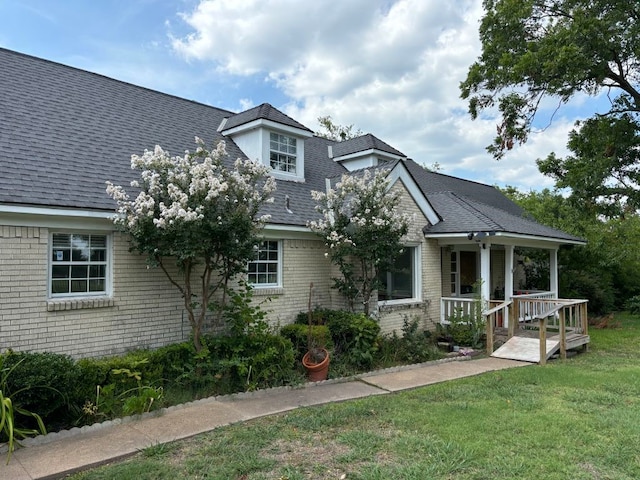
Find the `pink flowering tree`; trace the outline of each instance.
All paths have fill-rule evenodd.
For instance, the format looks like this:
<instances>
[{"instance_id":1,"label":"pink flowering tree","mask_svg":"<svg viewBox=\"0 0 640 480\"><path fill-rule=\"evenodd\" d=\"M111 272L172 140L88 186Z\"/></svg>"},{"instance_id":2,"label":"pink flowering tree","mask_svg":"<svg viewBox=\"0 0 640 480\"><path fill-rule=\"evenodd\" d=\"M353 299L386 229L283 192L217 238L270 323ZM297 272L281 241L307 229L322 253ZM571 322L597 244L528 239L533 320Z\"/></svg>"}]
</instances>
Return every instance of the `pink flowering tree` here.
<instances>
[{"instance_id":1,"label":"pink flowering tree","mask_svg":"<svg viewBox=\"0 0 640 480\"><path fill-rule=\"evenodd\" d=\"M319 220L309 222L309 227L322 237L328 249L328 255L333 263L337 265L341 273L341 277L333 279L335 288L344 295L353 311L357 302L362 302L364 313L370 315L372 296L381 286L380 275L393 269L395 260L403 248L401 240L408 230L409 218L398 210L399 194L390 190L386 170L379 170L374 173L366 170L357 174L345 174L337 184L326 192L313 191L312 196L317 203L316 210L322 215Z\"/></svg>"},{"instance_id":2,"label":"pink flowering tree","mask_svg":"<svg viewBox=\"0 0 640 480\"><path fill-rule=\"evenodd\" d=\"M224 142L220 142L214 150L207 150L202 140L196 137L197 150L173 157L159 146L139 156L132 155L131 168L140 172L140 179L130 183L132 188L139 192L133 201L123 187L107 182L107 192L117 203L117 213L113 219L115 225L128 234L131 240L131 250L147 256L148 265L161 268L170 281L182 294L192 331L193 340L197 353L202 349L201 334L208 308L221 308L227 293L230 281L246 270L247 262L255 257L255 246L259 241L257 235L267 218L258 214L264 203L273 201L271 195L275 189L275 180L267 174L267 168L254 161L237 159L231 168L225 165L226 152Z\"/></svg>"}]
</instances>

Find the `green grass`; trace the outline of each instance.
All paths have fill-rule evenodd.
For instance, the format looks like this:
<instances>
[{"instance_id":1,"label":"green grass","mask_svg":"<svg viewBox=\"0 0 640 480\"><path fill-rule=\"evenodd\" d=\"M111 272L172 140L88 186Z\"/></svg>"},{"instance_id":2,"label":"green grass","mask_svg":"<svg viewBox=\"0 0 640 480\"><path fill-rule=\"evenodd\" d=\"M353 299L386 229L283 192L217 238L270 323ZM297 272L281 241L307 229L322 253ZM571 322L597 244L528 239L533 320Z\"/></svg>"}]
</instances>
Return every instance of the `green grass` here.
<instances>
[{"instance_id":1,"label":"green grass","mask_svg":"<svg viewBox=\"0 0 640 480\"><path fill-rule=\"evenodd\" d=\"M618 314L619 329L593 330L590 351L564 361L554 361L543 367L535 366L495 372L400 393L298 410L289 413L227 427L166 447L155 446L122 463L75 475L72 480L145 479L321 479L416 479L610 479L620 480L640 478L640 318Z\"/></svg>"}]
</instances>

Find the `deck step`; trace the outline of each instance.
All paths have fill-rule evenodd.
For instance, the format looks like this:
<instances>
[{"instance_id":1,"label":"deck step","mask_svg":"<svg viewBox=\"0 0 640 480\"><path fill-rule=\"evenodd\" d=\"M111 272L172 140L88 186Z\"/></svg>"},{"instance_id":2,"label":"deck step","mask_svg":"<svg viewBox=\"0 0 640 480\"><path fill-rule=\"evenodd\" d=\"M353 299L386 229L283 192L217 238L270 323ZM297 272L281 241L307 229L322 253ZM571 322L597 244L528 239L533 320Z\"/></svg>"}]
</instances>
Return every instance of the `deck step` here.
<instances>
[{"instance_id":1,"label":"deck step","mask_svg":"<svg viewBox=\"0 0 640 480\"><path fill-rule=\"evenodd\" d=\"M540 340L537 338L531 338L514 336L495 351L491 356L499 358L515 360L536 363L540 363ZM559 339L548 338L546 342L546 359L550 358L560 347L560 343Z\"/></svg>"}]
</instances>

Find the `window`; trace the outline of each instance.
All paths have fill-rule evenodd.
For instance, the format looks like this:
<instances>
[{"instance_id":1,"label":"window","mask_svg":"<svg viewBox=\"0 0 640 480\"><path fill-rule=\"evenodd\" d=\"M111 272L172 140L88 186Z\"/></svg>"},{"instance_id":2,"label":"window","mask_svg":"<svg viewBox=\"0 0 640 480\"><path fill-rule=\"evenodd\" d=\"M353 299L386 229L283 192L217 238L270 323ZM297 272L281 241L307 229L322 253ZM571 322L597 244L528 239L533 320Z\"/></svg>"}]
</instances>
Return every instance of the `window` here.
<instances>
[{"instance_id":1,"label":"window","mask_svg":"<svg viewBox=\"0 0 640 480\"><path fill-rule=\"evenodd\" d=\"M270 166L275 171L295 175L297 174L296 165L297 161L297 147L296 138L272 132L270 134Z\"/></svg>"},{"instance_id":2,"label":"window","mask_svg":"<svg viewBox=\"0 0 640 480\"><path fill-rule=\"evenodd\" d=\"M248 282L255 287L273 287L281 285L281 242L274 240L262 241L258 246L256 255L256 259L248 264Z\"/></svg>"},{"instance_id":3,"label":"window","mask_svg":"<svg viewBox=\"0 0 640 480\"><path fill-rule=\"evenodd\" d=\"M108 235L52 233L50 267L50 296L103 295L107 294L108 278L107 274L108 268Z\"/></svg>"},{"instance_id":4,"label":"window","mask_svg":"<svg viewBox=\"0 0 640 480\"><path fill-rule=\"evenodd\" d=\"M416 266L420 265L419 254L419 246L405 247L396 261L394 271L382 273L380 279L382 285L378 291L378 300L386 302L393 301L417 300L420 296L420 269Z\"/></svg>"}]
</instances>

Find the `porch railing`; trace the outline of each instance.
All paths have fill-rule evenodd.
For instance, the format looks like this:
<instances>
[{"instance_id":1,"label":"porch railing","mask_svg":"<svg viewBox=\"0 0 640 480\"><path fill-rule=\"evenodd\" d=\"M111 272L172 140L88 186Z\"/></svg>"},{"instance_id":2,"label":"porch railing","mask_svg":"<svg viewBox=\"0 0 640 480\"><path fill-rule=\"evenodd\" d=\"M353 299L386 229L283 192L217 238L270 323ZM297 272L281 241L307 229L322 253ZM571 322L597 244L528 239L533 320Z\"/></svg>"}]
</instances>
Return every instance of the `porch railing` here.
<instances>
[{"instance_id":1,"label":"porch railing","mask_svg":"<svg viewBox=\"0 0 640 480\"><path fill-rule=\"evenodd\" d=\"M441 297L441 307L440 311L441 313L440 324L449 324L449 317L460 315L468 316L473 315L475 298L453 297Z\"/></svg>"},{"instance_id":2,"label":"porch railing","mask_svg":"<svg viewBox=\"0 0 640 480\"><path fill-rule=\"evenodd\" d=\"M559 336L560 357L564 359L568 348L568 340L567 335L570 334L575 339L577 335L576 345L586 345L589 341L584 339L588 334L587 300L568 300L558 299L555 307L535 317L536 325L539 329L540 347L540 365L546 364L546 342L548 330L554 330Z\"/></svg>"}]
</instances>

